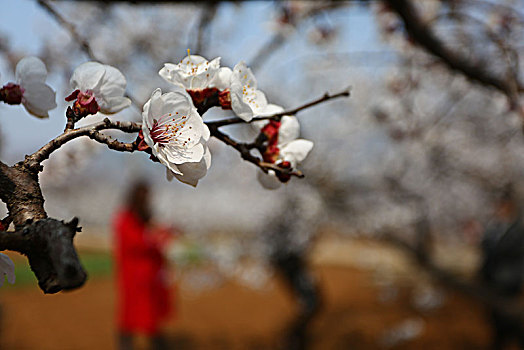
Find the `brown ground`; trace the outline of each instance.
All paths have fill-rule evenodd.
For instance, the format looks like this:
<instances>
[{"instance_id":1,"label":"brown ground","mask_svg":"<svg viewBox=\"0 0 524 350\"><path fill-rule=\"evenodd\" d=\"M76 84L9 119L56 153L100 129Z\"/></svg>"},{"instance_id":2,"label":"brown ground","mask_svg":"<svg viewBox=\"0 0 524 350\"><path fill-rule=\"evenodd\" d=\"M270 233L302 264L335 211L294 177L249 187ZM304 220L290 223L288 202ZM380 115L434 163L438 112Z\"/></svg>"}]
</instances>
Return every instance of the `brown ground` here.
<instances>
[{"instance_id":1,"label":"brown ground","mask_svg":"<svg viewBox=\"0 0 524 350\"><path fill-rule=\"evenodd\" d=\"M311 334L312 349L383 349L378 340L383 332L409 318L422 318L425 325L421 335L415 339L393 347L393 349L485 349L488 342L488 331L480 307L454 294L447 294L444 306L427 314L421 314L410 306L411 287L407 285L401 287L398 296L390 302L380 302L378 297L379 291L369 271L346 266L317 265L315 271L320 280L325 300L323 310L314 323ZM106 277L95 280L90 280L81 290L57 295L45 296L35 287L12 289L1 294L2 320L1 349L28 349L49 350L114 349L114 282ZM292 300L282 285L276 282L276 287L262 293L248 289L232 282L227 282L218 288L205 291L193 296L185 292L180 294L177 317L167 328L175 349L275 349L284 328L295 312Z\"/></svg>"}]
</instances>

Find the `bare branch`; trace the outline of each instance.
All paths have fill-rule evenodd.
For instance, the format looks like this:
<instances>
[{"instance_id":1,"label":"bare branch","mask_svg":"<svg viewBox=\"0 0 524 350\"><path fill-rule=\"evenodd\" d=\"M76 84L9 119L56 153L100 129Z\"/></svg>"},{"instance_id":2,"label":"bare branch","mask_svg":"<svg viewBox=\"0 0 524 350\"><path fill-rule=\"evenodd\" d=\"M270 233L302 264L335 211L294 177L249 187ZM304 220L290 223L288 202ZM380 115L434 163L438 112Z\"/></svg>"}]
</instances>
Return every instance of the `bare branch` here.
<instances>
[{"instance_id":1,"label":"bare branch","mask_svg":"<svg viewBox=\"0 0 524 350\"><path fill-rule=\"evenodd\" d=\"M73 38L79 45L82 50L91 60L98 60L96 57L87 40L79 35L74 25L68 21L50 4L45 0L37 0L38 4L43 8L62 26L69 31L70 34Z\"/></svg>"},{"instance_id":2,"label":"bare branch","mask_svg":"<svg viewBox=\"0 0 524 350\"><path fill-rule=\"evenodd\" d=\"M113 139L109 136L101 133L97 131L91 131L88 135L90 138L100 143L105 144L111 149L123 152L133 152L137 149L137 145L136 141L130 143L126 143Z\"/></svg>"},{"instance_id":3,"label":"bare branch","mask_svg":"<svg viewBox=\"0 0 524 350\"><path fill-rule=\"evenodd\" d=\"M261 67L274 53L278 51L286 41L289 36L284 35L281 31L277 31L265 42L250 61L250 68L255 71ZM290 22L289 24L296 28L308 18L313 17L322 12L337 9L349 5L350 1L326 1L320 2L319 0L319 5L311 8L303 13L296 15L283 13L283 16L289 15L293 18L287 18ZM285 12L285 8L281 8L281 11Z\"/></svg>"},{"instance_id":4,"label":"bare branch","mask_svg":"<svg viewBox=\"0 0 524 350\"><path fill-rule=\"evenodd\" d=\"M274 171L278 174L282 174L291 176L295 176L300 178L304 176L301 172L295 169L284 168L279 166L275 164L269 163L263 161L259 158L251 154L250 150L253 148L253 144L240 143L232 139L227 135L219 130L218 131L218 126L213 125L209 126L211 135L215 137L226 144L236 149L240 154L243 159L255 165L259 168L266 173L270 170Z\"/></svg>"},{"instance_id":5,"label":"bare branch","mask_svg":"<svg viewBox=\"0 0 524 350\"><path fill-rule=\"evenodd\" d=\"M278 113L267 116L253 118L250 122L258 121L261 120L278 119L286 115L294 115L303 110L325 102L334 99L341 97L349 97L350 95L351 88L348 88L340 92L333 94L325 93L322 97L300 106L293 109ZM216 121L206 122L209 127L218 127L235 124L242 123L246 122L242 119L237 117L230 118Z\"/></svg>"},{"instance_id":6,"label":"bare branch","mask_svg":"<svg viewBox=\"0 0 524 350\"><path fill-rule=\"evenodd\" d=\"M439 58L450 68L461 72L466 76L471 79L486 85L494 87L503 93L508 96L512 96L514 90L505 77L503 78L494 75L488 71L478 62L473 62L446 47L431 29L427 27L418 15L411 1L407 0L385 0L389 5L401 18L404 23L406 31L415 42L431 54ZM524 89L520 83L518 89Z\"/></svg>"},{"instance_id":7,"label":"bare branch","mask_svg":"<svg viewBox=\"0 0 524 350\"><path fill-rule=\"evenodd\" d=\"M141 124L127 121L112 121L106 117L103 121L80 128L66 131L52 140L30 156L26 156L26 159L22 162L23 166L36 171L41 171L41 162L49 158L50 154L66 143L80 136L87 136L99 142L107 144L110 148L122 151L126 151L133 152L129 148L129 144L114 143L114 139L110 141L106 135L99 136L94 132L110 129L116 129L128 133L137 132L141 130Z\"/></svg>"},{"instance_id":8,"label":"bare branch","mask_svg":"<svg viewBox=\"0 0 524 350\"><path fill-rule=\"evenodd\" d=\"M75 26L62 16L48 1L44 0L37 0L39 5L40 5L62 26L67 30L73 38L79 45L82 50L87 55L90 60L101 62L97 57L91 47L88 40L84 37L80 36L76 30ZM127 96L131 101L134 106L141 112L142 109L137 99L128 92ZM66 125L66 130L72 127L68 118L68 122Z\"/></svg>"}]
</instances>

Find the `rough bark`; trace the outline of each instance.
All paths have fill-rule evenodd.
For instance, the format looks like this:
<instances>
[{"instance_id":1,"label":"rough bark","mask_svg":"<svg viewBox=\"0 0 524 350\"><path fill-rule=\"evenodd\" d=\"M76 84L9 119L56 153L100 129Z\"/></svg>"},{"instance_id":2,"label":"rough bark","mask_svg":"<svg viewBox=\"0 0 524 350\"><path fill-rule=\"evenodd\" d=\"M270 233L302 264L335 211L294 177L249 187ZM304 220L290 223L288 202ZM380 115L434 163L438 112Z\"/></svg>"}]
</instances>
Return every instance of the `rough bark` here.
<instances>
[{"instance_id":1,"label":"rough bark","mask_svg":"<svg viewBox=\"0 0 524 350\"><path fill-rule=\"evenodd\" d=\"M44 293L52 293L77 288L83 285L88 276L81 265L73 244L74 235L78 230L78 219L75 218L68 223L54 219L48 218L43 206L44 200L38 180L38 174L21 163L10 167L0 161L0 198L7 206L10 220L14 225L15 231L0 231L0 250L11 250L19 252L27 256L32 270L37 278L40 287Z\"/></svg>"}]
</instances>

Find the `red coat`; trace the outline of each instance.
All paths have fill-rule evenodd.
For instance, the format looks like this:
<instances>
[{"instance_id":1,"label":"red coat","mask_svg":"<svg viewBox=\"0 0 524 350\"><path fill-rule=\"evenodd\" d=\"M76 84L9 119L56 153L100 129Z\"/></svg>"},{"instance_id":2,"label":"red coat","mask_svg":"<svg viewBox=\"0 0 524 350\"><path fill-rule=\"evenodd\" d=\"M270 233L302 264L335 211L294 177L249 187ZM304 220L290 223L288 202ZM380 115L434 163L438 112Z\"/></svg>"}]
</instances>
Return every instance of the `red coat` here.
<instances>
[{"instance_id":1,"label":"red coat","mask_svg":"<svg viewBox=\"0 0 524 350\"><path fill-rule=\"evenodd\" d=\"M130 211L125 210L117 214L114 222L115 240L115 256L118 291L118 327L121 332L132 333L141 333L152 336L158 332L161 321L168 316L170 309L170 295L166 280L165 264L159 242L139 218Z\"/></svg>"}]
</instances>

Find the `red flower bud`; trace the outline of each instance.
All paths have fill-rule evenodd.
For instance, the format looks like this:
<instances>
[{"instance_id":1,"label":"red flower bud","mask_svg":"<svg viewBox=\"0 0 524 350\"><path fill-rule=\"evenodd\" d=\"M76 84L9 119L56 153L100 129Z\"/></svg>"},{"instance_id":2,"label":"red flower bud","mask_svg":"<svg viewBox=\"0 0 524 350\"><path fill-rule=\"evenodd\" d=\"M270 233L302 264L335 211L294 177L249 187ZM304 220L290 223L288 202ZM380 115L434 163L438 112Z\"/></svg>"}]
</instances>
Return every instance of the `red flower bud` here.
<instances>
[{"instance_id":1,"label":"red flower bud","mask_svg":"<svg viewBox=\"0 0 524 350\"><path fill-rule=\"evenodd\" d=\"M24 89L20 87L21 86L13 83L8 83L0 89L0 100L1 100L8 104L14 105L21 104L24 91Z\"/></svg>"}]
</instances>

